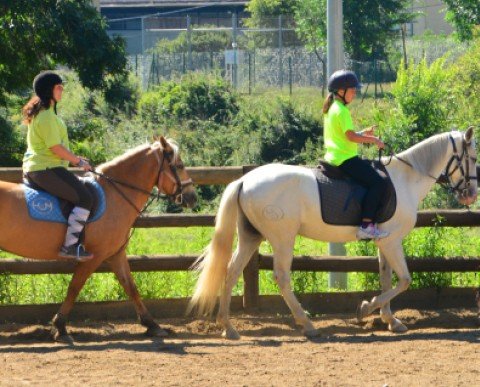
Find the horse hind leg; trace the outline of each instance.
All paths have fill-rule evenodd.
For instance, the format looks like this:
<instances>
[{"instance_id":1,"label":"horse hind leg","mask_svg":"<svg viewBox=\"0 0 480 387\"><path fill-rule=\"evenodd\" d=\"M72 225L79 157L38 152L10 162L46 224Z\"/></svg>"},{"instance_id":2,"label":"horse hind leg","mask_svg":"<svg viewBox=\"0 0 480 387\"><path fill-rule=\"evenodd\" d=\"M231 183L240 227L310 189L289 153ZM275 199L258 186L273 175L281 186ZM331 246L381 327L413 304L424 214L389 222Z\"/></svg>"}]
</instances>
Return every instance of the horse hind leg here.
<instances>
[{"instance_id":1,"label":"horse hind leg","mask_svg":"<svg viewBox=\"0 0 480 387\"><path fill-rule=\"evenodd\" d=\"M287 305L291 311L297 324L302 326L302 331L305 336L310 337L314 337L319 335L319 331L315 328L292 291L290 281L290 273L293 256L293 249L295 240L295 236L290 237L286 236L283 236L275 242L270 241L272 245L274 254L274 273L275 279L280 289L282 295Z\"/></svg>"},{"instance_id":2,"label":"horse hind leg","mask_svg":"<svg viewBox=\"0 0 480 387\"><path fill-rule=\"evenodd\" d=\"M404 332L409 329L398 319L394 317L390 307L390 302L386 302L380 309L380 314L381 318L384 323L388 324L388 329L393 332ZM383 293L389 291L392 287L392 270L383 253L379 252L379 267L381 288Z\"/></svg>"},{"instance_id":3,"label":"horse hind leg","mask_svg":"<svg viewBox=\"0 0 480 387\"><path fill-rule=\"evenodd\" d=\"M141 325L147 328L145 334L150 337L164 337L168 336L168 332L160 327L155 321L145 306L140 296L132 275L125 251L123 250L107 260L116 277L128 296L134 303L137 314L140 320Z\"/></svg>"},{"instance_id":4,"label":"horse hind leg","mask_svg":"<svg viewBox=\"0 0 480 387\"><path fill-rule=\"evenodd\" d=\"M229 319L229 312L232 290L246 266L259 246L263 238L250 224L244 214L239 214L238 227L238 244L227 269L227 274L224 286L221 292L218 312L217 317L217 323L221 325L223 329L222 337L233 340L238 340L240 336L231 323Z\"/></svg>"}]
</instances>

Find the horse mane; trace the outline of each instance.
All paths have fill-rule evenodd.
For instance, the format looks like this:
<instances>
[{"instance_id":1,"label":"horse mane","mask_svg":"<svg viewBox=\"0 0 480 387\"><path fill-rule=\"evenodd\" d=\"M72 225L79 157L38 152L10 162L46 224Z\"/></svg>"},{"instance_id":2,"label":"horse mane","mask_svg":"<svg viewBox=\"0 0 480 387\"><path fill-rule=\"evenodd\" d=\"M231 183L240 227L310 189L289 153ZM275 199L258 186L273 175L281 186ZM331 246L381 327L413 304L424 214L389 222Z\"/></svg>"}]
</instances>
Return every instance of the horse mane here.
<instances>
[{"instance_id":1,"label":"horse mane","mask_svg":"<svg viewBox=\"0 0 480 387\"><path fill-rule=\"evenodd\" d=\"M97 170L103 173L132 158L134 158L138 155L145 153L150 149L154 150L159 149L163 151L163 147L160 141L156 141L151 144L143 144L136 147L128 150L124 153L116 157L111 160L101 164L97 168ZM175 164L178 160L179 149L178 145L174 140L170 139L166 139L168 143L171 147L173 151L173 161Z\"/></svg>"},{"instance_id":2,"label":"horse mane","mask_svg":"<svg viewBox=\"0 0 480 387\"><path fill-rule=\"evenodd\" d=\"M450 134L459 133L461 132L447 132L434 135L398 154L398 157L410 163L415 170L424 175L430 175L431 173L430 169L432 165L437 165L440 160L445 156L445 152L448 146L449 138Z\"/></svg>"}]
</instances>

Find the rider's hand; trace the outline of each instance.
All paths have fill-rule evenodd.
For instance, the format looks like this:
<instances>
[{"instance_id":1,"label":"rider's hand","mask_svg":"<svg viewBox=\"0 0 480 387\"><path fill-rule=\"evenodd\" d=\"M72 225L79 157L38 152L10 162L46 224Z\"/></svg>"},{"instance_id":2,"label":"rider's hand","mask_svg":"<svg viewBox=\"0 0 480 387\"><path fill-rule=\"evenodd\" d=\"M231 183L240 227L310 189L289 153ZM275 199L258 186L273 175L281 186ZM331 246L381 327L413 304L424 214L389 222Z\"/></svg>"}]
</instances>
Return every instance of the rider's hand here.
<instances>
[{"instance_id":1,"label":"rider's hand","mask_svg":"<svg viewBox=\"0 0 480 387\"><path fill-rule=\"evenodd\" d=\"M376 146L380 149L383 149L385 146L384 142L378 138L376 138L375 142Z\"/></svg>"},{"instance_id":2,"label":"rider's hand","mask_svg":"<svg viewBox=\"0 0 480 387\"><path fill-rule=\"evenodd\" d=\"M79 157L80 161L78 162L76 166L82 168L83 168L84 171L92 171L92 167L90 164L88 159L81 157Z\"/></svg>"},{"instance_id":3,"label":"rider's hand","mask_svg":"<svg viewBox=\"0 0 480 387\"><path fill-rule=\"evenodd\" d=\"M374 136L374 132L377 128L377 125L374 125L370 127L365 129L362 131L362 135L371 137Z\"/></svg>"}]
</instances>

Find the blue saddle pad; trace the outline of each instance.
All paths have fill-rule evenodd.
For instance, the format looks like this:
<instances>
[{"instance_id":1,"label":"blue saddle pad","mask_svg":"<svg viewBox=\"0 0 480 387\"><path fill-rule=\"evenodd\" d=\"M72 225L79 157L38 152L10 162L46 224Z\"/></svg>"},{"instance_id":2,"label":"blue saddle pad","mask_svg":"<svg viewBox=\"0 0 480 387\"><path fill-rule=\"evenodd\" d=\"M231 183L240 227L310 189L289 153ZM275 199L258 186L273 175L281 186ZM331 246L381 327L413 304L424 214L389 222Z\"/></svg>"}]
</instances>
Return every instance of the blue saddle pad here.
<instances>
[{"instance_id":1,"label":"blue saddle pad","mask_svg":"<svg viewBox=\"0 0 480 387\"><path fill-rule=\"evenodd\" d=\"M36 190L29 186L24 184L24 193L29 214L33 219L52 222L67 224L67 219L64 213L64 201L44 191ZM96 196L97 202L96 208L93 215L91 215L87 222L93 222L101 218L105 211L106 207L105 193L100 184L94 178L84 178L83 180L89 183L94 190Z\"/></svg>"}]
</instances>

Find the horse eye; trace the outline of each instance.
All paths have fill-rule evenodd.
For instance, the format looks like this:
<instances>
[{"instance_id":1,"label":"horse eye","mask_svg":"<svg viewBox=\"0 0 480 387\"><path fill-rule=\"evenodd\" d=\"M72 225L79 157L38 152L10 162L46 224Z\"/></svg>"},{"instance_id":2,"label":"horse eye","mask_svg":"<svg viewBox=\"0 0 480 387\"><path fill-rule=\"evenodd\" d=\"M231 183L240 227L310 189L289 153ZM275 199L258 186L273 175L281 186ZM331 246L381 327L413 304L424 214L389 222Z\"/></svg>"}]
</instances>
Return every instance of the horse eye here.
<instances>
[{"instance_id":1,"label":"horse eye","mask_svg":"<svg viewBox=\"0 0 480 387\"><path fill-rule=\"evenodd\" d=\"M176 166L177 169L182 170L185 168L183 164L180 164Z\"/></svg>"}]
</instances>

